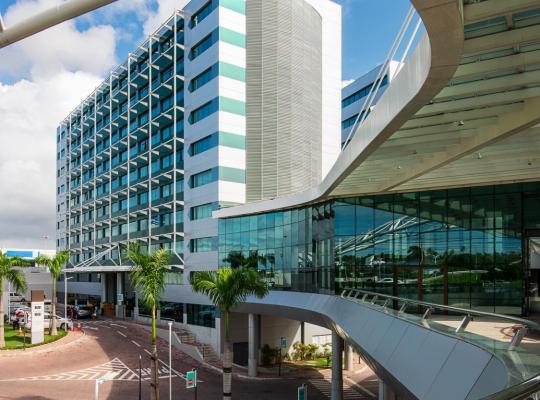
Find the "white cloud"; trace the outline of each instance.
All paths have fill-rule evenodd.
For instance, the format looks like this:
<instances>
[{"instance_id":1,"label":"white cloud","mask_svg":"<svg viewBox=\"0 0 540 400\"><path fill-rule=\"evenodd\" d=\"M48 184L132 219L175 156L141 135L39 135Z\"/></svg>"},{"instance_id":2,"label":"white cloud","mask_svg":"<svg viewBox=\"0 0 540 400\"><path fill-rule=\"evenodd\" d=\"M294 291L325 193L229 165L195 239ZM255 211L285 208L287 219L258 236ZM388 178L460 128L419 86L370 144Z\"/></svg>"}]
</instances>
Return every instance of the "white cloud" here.
<instances>
[{"instance_id":1,"label":"white cloud","mask_svg":"<svg viewBox=\"0 0 540 400\"><path fill-rule=\"evenodd\" d=\"M144 24L144 31L146 35L153 33L156 29L172 15L176 9L183 9L185 5L189 3L189 0L157 0L157 9L149 14Z\"/></svg>"},{"instance_id":2,"label":"white cloud","mask_svg":"<svg viewBox=\"0 0 540 400\"><path fill-rule=\"evenodd\" d=\"M3 60L0 64L0 75L17 76L49 76L63 70L76 71L85 71L101 75L115 63L115 31L111 25L98 25L81 32L76 29L75 22L71 20L37 34L0 51L0 56ZM5 18L8 27L24 18L51 7L60 2L57 0L23 0L8 8Z\"/></svg>"},{"instance_id":3,"label":"white cloud","mask_svg":"<svg viewBox=\"0 0 540 400\"><path fill-rule=\"evenodd\" d=\"M2 192L0 199L0 247L55 247L56 151L56 126L102 81L102 77L115 63L116 33L111 25L93 26L83 31L78 31L73 21L68 21L0 51L0 76L10 76L15 83L9 84L0 83L0 120L2 124L0 131L0 185ZM5 17L7 25L60 2L57 0L21 0L8 9ZM42 236L50 236L49 241L45 242Z\"/></svg>"}]
</instances>

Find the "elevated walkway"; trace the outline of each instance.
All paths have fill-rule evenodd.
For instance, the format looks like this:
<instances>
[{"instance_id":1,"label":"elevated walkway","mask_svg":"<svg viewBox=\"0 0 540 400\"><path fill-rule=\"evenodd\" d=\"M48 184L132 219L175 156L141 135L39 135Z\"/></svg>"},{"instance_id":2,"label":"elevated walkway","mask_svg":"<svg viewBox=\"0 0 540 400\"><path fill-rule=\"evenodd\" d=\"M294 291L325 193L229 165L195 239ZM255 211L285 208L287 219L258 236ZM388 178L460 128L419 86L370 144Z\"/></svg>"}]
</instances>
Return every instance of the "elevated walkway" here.
<instances>
[{"instance_id":1,"label":"elevated walkway","mask_svg":"<svg viewBox=\"0 0 540 400\"><path fill-rule=\"evenodd\" d=\"M249 299L237 311L280 316L312 323L327 327L352 344L381 379L390 386L400 399L467 400L481 399L499 392L522 385L535 377L540 371L537 341L531 340L521 343L527 329L539 329L537 324L521 319L424 303L361 291L346 291L340 296L305 293L272 291L265 299ZM467 326L471 318L497 320L510 329L511 334L503 339L493 338L494 330L484 327L473 332ZM453 316L439 315L431 316L431 312L448 312L460 318L457 324ZM495 397L500 399L522 397Z\"/></svg>"}]
</instances>

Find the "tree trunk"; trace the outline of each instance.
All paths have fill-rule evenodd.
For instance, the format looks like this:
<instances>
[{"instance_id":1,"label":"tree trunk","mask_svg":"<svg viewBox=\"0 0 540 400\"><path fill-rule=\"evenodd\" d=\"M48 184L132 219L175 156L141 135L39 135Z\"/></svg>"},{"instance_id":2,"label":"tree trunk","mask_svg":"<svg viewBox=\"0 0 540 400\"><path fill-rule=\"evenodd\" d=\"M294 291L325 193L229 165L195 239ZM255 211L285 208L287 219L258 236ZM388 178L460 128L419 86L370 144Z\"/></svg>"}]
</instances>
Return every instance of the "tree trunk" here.
<instances>
[{"instance_id":1,"label":"tree trunk","mask_svg":"<svg viewBox=\"0 0 540 400\"><path fill-rule=\"evenodd\" d=\"M4 280L0 279L0 348L1 348L5 347L4 326L4 309L3 288L3 281ZM9 314L9 309L8 311L8 316ZM9 297L9 292L8 295Z\"/></svg>"},{"instance_id":2,"label":"tree trunk","mask_svg":"<svg viewBox=\"0 0 540 400\"><path fill-rule=\"evenodd\" d=\"M223 400L232 400L232 353L230 339L226 338L224 343L223 368Z\"/></svg>"},{"instance_id":3,"label":"tree trunk","mask_svg":"<svg viewBox=\"0 0 540 400\"><path fill-rule=\"evenodd\" d=\"M152 395L151 396L152 400L159 400L159 377L157 345L157 337L156 322L157 318L156 311L156 306L155 303L152 307L152 333L151 331L152 339L152 355L151 357L152 361L151 365L152 371L152 380L151 385L153 390L151 390Z\"/></svg>"},{"instance_id":4,"label":"tree trunk","mask_svg":"<svg viewBox=\"0 0 540 400\"><path fill-rule=\"evenodd\" d=\"M232 400L232 352L230 340L229 335L229 313L226 309L223 313L225 333L224 350L222 365L223 375L223 400Z\"/></svg>"},{"instance_id":5,"label":"tree trunk","mask_svg":"<svg viewBox=\"0 0 540 400\"><path fill-rule=\"evenodd\" d=\"M51 336L55 336L59 333L57 333L56 318L56 288L57 278L53 277L52 284L52 291L51 310L51 314L50 327L49 332Z\"/></svg>"}]
</instances>

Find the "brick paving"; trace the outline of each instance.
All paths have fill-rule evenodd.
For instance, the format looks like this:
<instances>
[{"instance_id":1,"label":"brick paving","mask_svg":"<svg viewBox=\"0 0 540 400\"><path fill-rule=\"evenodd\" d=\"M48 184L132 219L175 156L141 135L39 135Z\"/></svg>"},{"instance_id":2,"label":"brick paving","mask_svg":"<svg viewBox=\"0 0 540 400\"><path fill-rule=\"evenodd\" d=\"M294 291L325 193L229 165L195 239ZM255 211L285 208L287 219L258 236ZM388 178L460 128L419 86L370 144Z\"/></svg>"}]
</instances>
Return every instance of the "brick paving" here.
<instances>
[{"instance_id":1,"label":"brick paving","mask_svg":"<svg viewBox=\"0 0 540 400\"><path fill-rule=\"evenodd\" d=\"M24 354L20 353L6 357L0 357L0 399L44 399L93 399L95 379L100 378L111 379L100 385L100 399L138 399L139 355L142 362L142 399L149 399L149 365L150 335L144 327L120 321L100 320L83 322L85 334L72 333L66 339L69 345L60 342L44 351ZM234 376L233 389L234 398L240 400L256 400L295 399L298 385L307 382L310 400L328 400L329 377L322 373L316 373L308 379L281 377L251 379ZM189 399L194 397L193 391L185 388L183 372L197 368L199 381L198 396L200 400L221 399L221 375L213 369L202 364L173 347L172 373L173 377L173 399ZM370 371L357 376L357 381L365 390L360 390L347 380L344 385L348 399L373 399L368 393L376 394L377 381L368 381L372 375ZM160 365L160 389L162 398L168 399L168 343L158 338Z\"/></svg>"}]
</instances>

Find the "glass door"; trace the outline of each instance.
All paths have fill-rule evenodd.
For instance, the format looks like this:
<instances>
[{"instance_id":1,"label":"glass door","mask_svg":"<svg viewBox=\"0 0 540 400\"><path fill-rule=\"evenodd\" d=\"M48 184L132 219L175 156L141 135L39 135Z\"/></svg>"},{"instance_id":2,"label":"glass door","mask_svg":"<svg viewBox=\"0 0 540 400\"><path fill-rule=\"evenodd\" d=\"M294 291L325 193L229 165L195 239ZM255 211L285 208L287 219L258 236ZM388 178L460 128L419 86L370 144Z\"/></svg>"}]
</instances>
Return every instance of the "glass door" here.
<instances>
[{"instance_id":1,"label":"glass door","mask_svg":"<svg viewBox=\"0 0 540 400\"><path fill-rule=\"evenodd\" d=\"M394 290L394 295L400 297L415 300L430 302L444 305L448 305L448 268L445 266L396 266L393 282Z\"/></svg>"},{"instance_id":2,"label":"glass door","mask_svg":"<svg viewBox=\"0 0 540 400\"><path fill-rule=\"evenodd\" d=\"M540 316L540 296L539 292L540 282L540 237L527 237L526 253L528 270L528 284L525 303L526 314L537 317Z\"/></svg>"},{"instance_id":3,"label":"glass door","mask_svg":"<svg viewBox=\"0 0 540 400\"><path fill-rule=\"evenodd\" d=\"M422 266L422 273L423 277L422 282L422 297L423 301L439 304L446 305L448 304L448 270L447 266L442 266Z\"/></svg>"}]
</instances>

